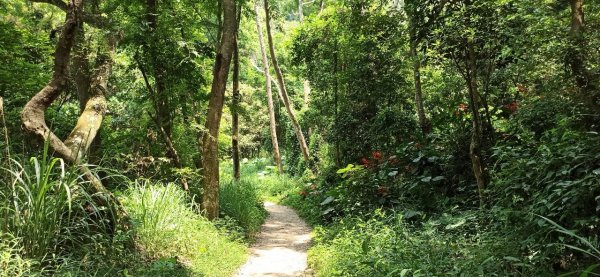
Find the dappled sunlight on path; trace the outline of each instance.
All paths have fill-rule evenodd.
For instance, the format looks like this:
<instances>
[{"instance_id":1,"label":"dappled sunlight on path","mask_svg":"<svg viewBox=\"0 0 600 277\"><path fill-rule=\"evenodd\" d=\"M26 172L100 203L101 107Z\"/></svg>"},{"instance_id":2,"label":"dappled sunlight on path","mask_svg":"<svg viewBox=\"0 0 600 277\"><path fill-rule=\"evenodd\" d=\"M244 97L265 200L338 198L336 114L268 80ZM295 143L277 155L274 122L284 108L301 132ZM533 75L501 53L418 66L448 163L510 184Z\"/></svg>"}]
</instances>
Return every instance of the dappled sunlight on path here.
<instances>
[{"instance_id":1,"label":"dappled sunlight on path","mask_svg":"<svg viewBox=\"0 0 600 277\"><path fill-rule=\"evenodd\" d=\"M310 233L311 231L307 224L290 208L266 202L264 207L268 210L269 215L262 227L261 232L258 237L255 245L251 248L252 254L248 261L240 270L237 277L263 276L276 276L280 277L293 276L311 276L307 271L307 256L306 252L310 244L311 237Z\"/></svg>"}]
</instances>

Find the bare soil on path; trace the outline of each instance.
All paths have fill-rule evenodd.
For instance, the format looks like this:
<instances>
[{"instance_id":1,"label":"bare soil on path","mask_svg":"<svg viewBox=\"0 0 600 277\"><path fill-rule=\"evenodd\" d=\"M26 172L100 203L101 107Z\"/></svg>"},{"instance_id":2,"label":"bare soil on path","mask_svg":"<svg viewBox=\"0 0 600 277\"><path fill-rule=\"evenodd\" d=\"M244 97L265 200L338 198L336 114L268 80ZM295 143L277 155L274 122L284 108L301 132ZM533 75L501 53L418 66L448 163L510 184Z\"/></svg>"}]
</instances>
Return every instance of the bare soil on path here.
<instances>
[{"instance_id":1,"label":"bare soil on path","mask_svg":"<svg viewBox=\"0 0 600 277\"><path fill-rule=\"evenodd\" d=\"M257 276L280 277L313 276L308 272L307 259L307 251L310 245L311 237L311 229L292 209L287 207L268 202L265 202L265 207L269 214L263 226L255 244L251 248L251 256L245 265L240 268L237 277L253 277Z\"/></svg>"}]
</instances>

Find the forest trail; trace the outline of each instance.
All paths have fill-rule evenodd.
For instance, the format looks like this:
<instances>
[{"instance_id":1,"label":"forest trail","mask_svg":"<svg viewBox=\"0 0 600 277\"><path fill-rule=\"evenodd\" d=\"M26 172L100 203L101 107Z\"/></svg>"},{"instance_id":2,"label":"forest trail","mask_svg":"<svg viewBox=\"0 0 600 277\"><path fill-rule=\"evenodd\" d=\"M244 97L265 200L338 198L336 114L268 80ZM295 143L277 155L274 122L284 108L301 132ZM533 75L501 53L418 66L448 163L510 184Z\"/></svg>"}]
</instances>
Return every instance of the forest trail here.
<instances>
[{"instance_id":1,"label":"forest trail","mask_svg":"<svg viewBox=\"0 0 600 277\"><path fill-rule=\"evenodd\" d=\"M245 265L243 265L237 275L237 277L250 277L267 276L271 277L312 276L307 270L307 250L309 247L311 239L311 228L290 208L269 202L265 202L265 207L269 214L263 226L255 244L251 248L251 256Z\"/></svg>"}]
</instances>

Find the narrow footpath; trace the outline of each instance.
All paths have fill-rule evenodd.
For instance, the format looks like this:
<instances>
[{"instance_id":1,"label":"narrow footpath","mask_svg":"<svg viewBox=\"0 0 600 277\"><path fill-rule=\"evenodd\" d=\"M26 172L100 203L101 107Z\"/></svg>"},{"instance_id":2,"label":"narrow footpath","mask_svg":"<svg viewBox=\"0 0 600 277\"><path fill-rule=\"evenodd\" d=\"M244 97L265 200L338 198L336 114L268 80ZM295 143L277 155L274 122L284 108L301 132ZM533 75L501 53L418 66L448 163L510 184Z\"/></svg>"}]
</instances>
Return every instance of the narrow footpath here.
<instances>
[{"instance_id":1,"label":"narrow footpath","mask_svg":"<svg viewBox=\"0 0 600 277\"><path fill-rule=\"evenodd\" d=\"M280 277L312 276L307 269L307 249L309 248L311 239L311 228L297 215L295 211L287 207L268 202L265 202L265 207L269 214L263 226L255 244L251 248L251 256L245 265L240 268L237 277L253 277L257 276Z\"/></svg>"}]
</instances>

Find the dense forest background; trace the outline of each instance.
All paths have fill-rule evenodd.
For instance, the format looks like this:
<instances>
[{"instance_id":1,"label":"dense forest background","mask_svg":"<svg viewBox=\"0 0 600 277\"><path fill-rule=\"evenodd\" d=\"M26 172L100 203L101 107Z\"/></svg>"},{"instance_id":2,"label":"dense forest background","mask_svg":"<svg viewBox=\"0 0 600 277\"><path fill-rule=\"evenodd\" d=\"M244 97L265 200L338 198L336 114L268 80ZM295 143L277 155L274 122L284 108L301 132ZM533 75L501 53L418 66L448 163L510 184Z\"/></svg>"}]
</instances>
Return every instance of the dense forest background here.
<instances>
[{"instance_id":1,"label":"dense forest background","mask_svg":"<svg viewBox=\"0 0 600 277\"><path fill-rule=\"evenodd\" d=\"M309 262L317 276L553 276L561 274L599 274L600 170L600 3L596 0L313 0L250 1L130 0L4 0L0 2L0 151L0 276L69 276L118 274L124 276L230 276L245 259L246 249L266 215L261 203L266 199L292 206L315 227L314 245L309 252Z\"/></svg>"}]
</instances>

